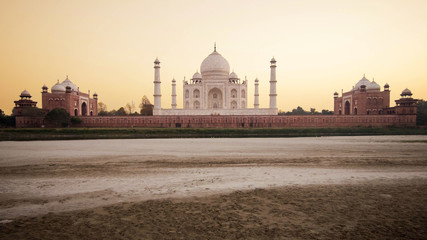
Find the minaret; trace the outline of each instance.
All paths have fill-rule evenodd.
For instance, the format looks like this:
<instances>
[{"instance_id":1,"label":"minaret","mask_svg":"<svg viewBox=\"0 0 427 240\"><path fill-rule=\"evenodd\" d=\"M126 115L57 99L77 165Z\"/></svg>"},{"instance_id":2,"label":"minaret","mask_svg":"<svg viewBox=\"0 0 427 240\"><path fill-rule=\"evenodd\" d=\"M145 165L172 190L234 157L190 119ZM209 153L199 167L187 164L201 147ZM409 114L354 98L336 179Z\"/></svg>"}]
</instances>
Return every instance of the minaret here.
<instances>
[{"instance_id":1,"label":"minaret","mask_svg":"<svg viewBox=\"0 0 427 240\"><path fill-rule=\"evenodd\" d=\"M276 61L273 56L270 62L271 64L270 69L271 67L270 84L270 95L269 93L270 99L270 109L277 109L276 100L277 95L276 90L276 82L277 84L276 77Z\"/></svg>"},{"instance_id":2,"label":"minaret","mask_svg":"<svg viewBox=\"0 0 427 240\"><path fill-rule=\"evenodd\" d=\"M173 77L172 84L172 105L171 103L172 109L176 109L177 104L176 103L176 81Z\"/></svg>"},{"instance_id":3,"label":"minaret","mask_svg":"<svg viewBox=\"0 0 427 240\"><path fill-rule=\"evenodd\" d=\"M155 74L154 75L154 110L160 110L161 108L161 92L160 69L160 63L157 57L154 63Z\"/></svg>"},{"instance_id":4,"label":"minaret","mask_svg":"<svg viewBox=\"0 0 427 240\"><path fill-rule=\"evenodd\" d=\"M256 109L260 108L259 107L259 81L257 77L255 80L255 86L254 101L254 108Z\"/></svg>"}]
</instances>

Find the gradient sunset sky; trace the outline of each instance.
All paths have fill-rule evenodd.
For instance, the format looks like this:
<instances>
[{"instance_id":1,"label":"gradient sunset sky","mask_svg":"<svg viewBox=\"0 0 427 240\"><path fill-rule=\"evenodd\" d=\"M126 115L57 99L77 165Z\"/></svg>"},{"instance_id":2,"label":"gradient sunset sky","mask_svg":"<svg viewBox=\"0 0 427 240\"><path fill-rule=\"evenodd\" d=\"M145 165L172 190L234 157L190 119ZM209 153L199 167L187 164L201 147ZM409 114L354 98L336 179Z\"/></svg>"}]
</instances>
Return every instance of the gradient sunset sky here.
<instances>
[{"instance_id":1,"label":"gradient sunset sky","mask_svg":"<svg viewBox=\"0 0 427 240\"><path fill-rule=\"evenodd\" d=\"M146 94L153 103L154 60L157 56L161 62L162 108L171 108L171 78L177 79L178 107L182 108L182 80L191 78L202 62L213 50L213 44L217 42L217 51L224 56L241 79L248 78L248 107L253 108L254 79L258 77L260 81L260 107L268 107L270 59L274 56L277 61L277 76L278 108L287 112L297 107L333 110L333 92L349 91L363 75L383 86L390 84L392 106L402 90L408 87L417 99L427 99L427 0L338 1L232 0L223 1L185 0L165 1L161 0L143 1L40 0L36 1L13 0L0 2L0 79L1 83L0 108L9 115L24 88L28 90L41 108L41 88L45 83L50 89L58 80L63 81L67 75L84 92L98 93L100 101L105 103L110 111L133 101L137 107L142 96Z\"/></svg>"}]
</instances>

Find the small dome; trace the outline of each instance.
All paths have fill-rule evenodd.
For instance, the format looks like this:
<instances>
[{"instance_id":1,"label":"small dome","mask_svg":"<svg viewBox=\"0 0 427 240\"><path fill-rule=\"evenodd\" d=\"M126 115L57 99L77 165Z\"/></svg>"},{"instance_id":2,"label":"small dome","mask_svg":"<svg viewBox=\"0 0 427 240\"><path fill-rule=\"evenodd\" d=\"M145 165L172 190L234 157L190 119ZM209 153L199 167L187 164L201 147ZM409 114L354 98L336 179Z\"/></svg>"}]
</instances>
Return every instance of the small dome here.
<instances>
[{"instance_id":1,"label":"small dome","mask_svg":"<svg viewBox=\"0 0 427 240\"><path fill-rule=\"evenodd\" d=\"M338 95L338 91L337 93L335 90L334 95Z\"/></svg>"},{"instance_id":2,"label":"small dome","mask_svg":"<svg viewBox=\"0 0 427 240\"><path fill-rule=\"evenodd\" d=\"M172 81L174 84L176 82L175 78L173 78Z\"/></svg>"},{"instance_id":3,"label":"small dome","mask_svg":"<svg viewBox=\"0 0 427 240\"><path fill-rule=\"evenodd\" d=\"M157 57L154 62L155 64L159 64L160 62Z\"/></svg>"},{"instance_id":4,"label":"small dome","mask_svg":"<svg viewBox=\"0 0 427 240\"><path fill-rule=\"evenodd\" d=\"M258 77L257 79L256 77L255 82L259 82Z\"/></svg>"},{"instance_id":5,"label":"small dome","mask_svg":"<svg viewBox=\"0 0 427 240\"><path fill-rule=\"evenodd\" d=\"M59 83L59 79L58 81L53 87L52 85L51 91L52 93L65 92L66 90L64 86Z\"/></svg>"},{"instance_id":6,"label":"small dome","mask_svg":"<svg viewBox=\"0 0 427 240\"><path fill-rule=\"evenodd\" d=\"M21 92L20 97L31 97L31 94L26 90L25 90Z\"/></svg>"},{"instance_id":7,"label":"small dome","mask_svg":"<svg viewBox=\"0 0 427 240\"><path fill-rule=\"evenodd\" d=\"M237 74L233 71L229 76L230 79L238 79L238 78Z\"/></svg>"},{"instance_id":8,"label":"small dome","mask_svg":"<svg viewBox=\"0 0 427 240\"><path fill-rule=\"evenodd\" d=\"M380 88L381 88L379 84L378 84L374 81L373 81L368 85L367 86L367 90L380 90Z\"/></svg>"},{"instance_id":9,"label":"small dome","mask_svg":"<svg viewBox=\"0 0 427 240\"><path fill-rule=\"evenodd\" d=\"M273 57L270 62L272 63L276 63L276 61L274 57Z\"/></svg>"},{"instance_id":10,"label":"small dome","mask_svg":"<svg viewBox=\"0 0 427 240\"><path fill-rule=\"evenodd\" d=\"M389 84L387 82L384 86L384 88L389 88Z\"/></svg>"},{"instance_id":11,"label":"small dome","mask_svg":"<svg viewBox=\"0 0 427 240\"><path fill-rule=\"evenodd\" d=\"M209 55L209 56L205 58L201 65L200 69L202 75L208 75L212 74L217 75L224 75L228 76L230 71L230 67L228 61L217 52L215 50L214 52Z\"/></svg>"},{"instance_id":12,"label":"small dome","mask_svg":"<svg viewBox=\"0 0 427 240\"><path fill-rule=\"evenodd\" d=\"M193 75L192 79L202 79L202 75L198 72L197 72Z\"/></svg>"},{"instance_id":13,"label":"small dome","mask_svg":"<svg viewBox=\"0 0 427 240\"><path fill-rule=\"evenodd\" d=\"M70 88L71 86L71 90L75 92L79 91L78 90L77 86L68 79L68 74L66 78L61 84L62 85L65 87L69 86Z\"/></svg>"},{"instance_id":14,"label":"small dome","mask_svg":"<svg viewBox=\"0 0 427 240\"><path fill-rule=\"evenodd\" d=\"M364 85L367 87L371 84L371 82L363 76L363 78L357 82L354 88L356 89L354 90L359 90L363 84Z\"/></svg>"},{"instance_id":15,"label":"small dome","mask_svg":"<svg viewBox=\"0 0 427 240\"><path fill-rule=\"evenodd\" d=\"M412 92L407 88L406 89L402 91L401 96L412 96Z\"/></svg>"},{"instance_id":16,"label":"small dome","mask_svg":"<svg viewBox=\"0 0 427 240\"><path fill-rule=\"evenodd\" d=\"M94 96L98 96L98 94L96 92L92 95Z\"/></svg>"},{"instance_id":17,"label":"small dome","mask_svg":"<svg viewBox=\"0 0 427 240\"><path fill-rule=\"evenodd\" d=\"M48 87L44 84L42 88L43 89L48 89Z\"/></svg>"}]
</instances>

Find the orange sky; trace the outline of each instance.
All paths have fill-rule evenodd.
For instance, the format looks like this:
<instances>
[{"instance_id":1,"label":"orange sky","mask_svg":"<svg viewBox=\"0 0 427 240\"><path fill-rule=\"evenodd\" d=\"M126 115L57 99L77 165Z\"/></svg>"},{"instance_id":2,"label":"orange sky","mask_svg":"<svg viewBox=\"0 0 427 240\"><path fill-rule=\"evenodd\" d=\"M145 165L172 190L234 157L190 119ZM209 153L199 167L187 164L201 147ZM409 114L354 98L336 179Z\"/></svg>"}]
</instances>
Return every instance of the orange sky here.
<instances>
[{"instance_id":1,"label":"orange sky","mask_svg":"<svg viewBox=\"0 0 427 240\"><path fill-rule=\"evenodd\" d=\"M382 86L386 83L390 84L392 102L398 98L401 91L405 88L411 89L415 98L427 100L427 1L390 1L303 1L268 0L262 1L239 0L217 1L190 0L170 1L128 1L54 0L27 1L16 0L0 2L0 79L1 83L0 108L9 115L22 89L27 89L41 108L41 88L45 83L50 89L58 79L63 81L67 75L83 91L97 92L101 101L107 104L109 110L116 109L133 100L137 106L142 96L147 95L153 102L153 61L157 56L161 62L162 108L171 108L171 81L174 76L177 81L178 107L182 107L182 81L184 77L190 78L203 61L213 50L213 43L217 41L217 49L229 62L231 68L243 79L246 75L249 81L248 107L253 107L254 78L258 77L260 81L260 107L268 107L269 79L269 60L274 56L277 61L277 74L278 108L287 112L300 105L307 110L311 107L318 109L333 109L333 91L348 91L365 73L368 80L373 78Z\"/></svg>"}]
</instances>

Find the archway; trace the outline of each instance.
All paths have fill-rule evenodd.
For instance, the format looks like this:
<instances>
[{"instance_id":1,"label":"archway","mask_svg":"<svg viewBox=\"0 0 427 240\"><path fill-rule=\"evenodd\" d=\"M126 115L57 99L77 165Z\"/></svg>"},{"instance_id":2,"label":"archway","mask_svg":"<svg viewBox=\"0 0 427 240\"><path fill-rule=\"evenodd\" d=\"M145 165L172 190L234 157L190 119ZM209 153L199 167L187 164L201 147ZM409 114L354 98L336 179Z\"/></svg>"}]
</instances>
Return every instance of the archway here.
<instances>
[{"instance_id":1,"label":"archway","mask_svg":"<svg viewBox=\"0 0 427 240\"><path fill-rule=\"evenodd\" d=\"M237 90L236 89L232 89L231 94L231 98L236 98L237 96Z\"/></svg>"},{"instance_id":2,"label":"archway","mask_svg":"<svg viewBox=\"0 0 427 240\"><path fill-rule=\"evenodd\" d=\"M76 109L74 109L74 116L78 116L78 110Z\"/></svg>"},{"instance_id":3,"label":"archway","mask_svg":"<svg viewBox=\"0 0 427 240\"><path fill-rule=\"evenodd\" d=\"M345 112L344 110L345 113L343 114L348 115L350 114L350 103L351 102L347 101L345 103Z\"/></svg>"},{"instance_id":4,"label":"archway","mask_svg":"<svg viewBox=\"0 0 427 240\"><path fill-rule=\"evenodd\" d=\"M357 108L354 108L354 115L357 115Z\"/></svg>"},{"instance_id":5,"label":"archway","mask_svg":"<svg viewBox=\"0 0 427 240\"><path fill-rule=\"evenodd\" d=\"M81 106L81 110L82 116L86 116L87 114L87 105L84 101Z\"/></svg>"},{"instance_id":6,"label":"archway","mask_svg":"<svg viewBox=\"0 0 427 240\"><path fill-rule=\"evenodd\" d=\"M208 93L208 107L209 109L216 108L223 108L223 95L221 90L217 88L212 88Z\"/></svg>"},{"instance_id":7,"label":"archway","mask_svg":"<svg viewBox=\"0 0 427 240\"><path fill-rule=\"evenodd\" d=\"M200 95L200 91L197 89L196 88L193 92L193 98L199 98Z\"/></svg>"},{"instance_id":8,"label":"archway","mask_svg":"<svg viewBox=\"0 0 427 240\"><path fill-rule=\"evenodd\" d=\"M199 109L200 107L200 102L199 101L195 101L193 105L193 109Z\"/></svg>"},{"instance_id":9,"label":"archway","mask_svg":"<svg viewBox=\"0 0 427 240\"><path fill-rule=\"evenodd\" d=\"M232 101L231 103L231 107L232 109L236 109L237 107L237 102L236 101Z\"/></svg>"}]
</instances>

